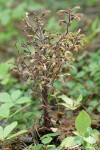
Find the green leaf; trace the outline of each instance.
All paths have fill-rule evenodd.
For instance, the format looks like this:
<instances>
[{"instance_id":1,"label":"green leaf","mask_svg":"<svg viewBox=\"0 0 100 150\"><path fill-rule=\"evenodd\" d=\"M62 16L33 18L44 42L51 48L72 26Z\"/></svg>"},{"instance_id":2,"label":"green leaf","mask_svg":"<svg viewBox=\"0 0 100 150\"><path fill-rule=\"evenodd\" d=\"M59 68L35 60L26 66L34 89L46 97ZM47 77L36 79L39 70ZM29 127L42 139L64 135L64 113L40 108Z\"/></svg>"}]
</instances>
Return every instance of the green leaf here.
<instances>
[{"instance_id":1,"label":"green leaf","mask_svg":"<svg viewBox=\"0 0 100 150\"><path fill-rule=\"evenodd\" d=\"M9 107L6 105L1 105L0 110L0 118L5 118L9 117L10 111Z\"/></svg>"},{"instance_id":2,"label":"green leaf","mask_svg":"<svg viewBox=\"0 0 100 150\"><path fill-rule=\"evenodd\" d=\"M80 105L75 105L73 104L72 106L65 103L62 103L60 104L66 107L66 109L73 110L78 109L76 108Z\"/></svg>"},{"instance_id":3,"label":"green leaf","mask_svg":"<svg viewBox=\"0 0 100 150\"><path fill-rule=\"evenodd\" d=\"M44 144L46 144L50 143L53 139L52 137L45 137L47 138L43 138L41 142Z\"/></svg>"},{"instance_id":4,"label":"green leaf","mask_svg":"<svg viewBox=\"0 0 100 150\"><path fill-rule=\"evenodd\" d=\"M48 145L46 149L47 150L56 150L56 146L54 145Z\"/></svg>"},{"instance_id":5,"label":"green leaf","mask_svg":"<svg viewBox=\"0 0 100 150\"><path fill-rule=\"evenodd\" d=\"M86 72L83 71L79 72L76 76L76 78L81 78L86 74L84 73Z\"/></svg>"},{"instance_id":6,"label":"green leaf","mask_svg":"<svg viewBox=\"0 0 100 150\"><path fill-rule=\"evenodd\" d=\"M11 100L11 98L9 94L5 92L1 93L0 94L0 102L10 102Z\"/></svg>"},{"instance_id":7,"label":"green leaf","mask_svg":"<svg viewBox=\"0 0 100 150\"><path fill-rule=\"evenodd\" d=\"M88 137L83 139L85 140L85 141L91 144L92 144L96 143L96 139L91 136Z\"/></svg>"},{"instance_id":8,"label":"green leaf","mask_svg":"<svg viewBox=\"0 0 100 150\"><path fill-rule=\"evenodd\" d=\"M93 130L89 133L94 134L99 136L100 134L100 132L98 130L94 129L91 129Z\"/></svg>"},{"instance_id":9,"label":"green leaf","mask_svg":"<svg viewBox=\"0 0 100 150\"><path fill-rule=\"evenodd\" d=\"M74 88L72 87L76 84L72 82L67 82L66 85L68 88Z\"/></svg>"},{"instance_id":10,"label":"green leaf","mask_svg":"<svg viewBox=\"0 0 100 150\"><path fill-rule=\"evenodd\" d=\"M91 133L93 131L91 127L88 127L87 130L88 133Z\"/></svg>"},{"instance_id":11,"label":"green leaf","mask_svg":"<svg viewBox=\"0 0 100 150\"><path fill-rule=\"evenodd\" d=\"M84 134L87 130L88 126L89 128L91 124L91 119L89 115L88 115L86 111L82 110L77 117L75 121L75 126L78 132L82 134Z\"/></svg>"},{"instance_id":12,"label":"green leaf","mask_svg":"<svg viewBox=\"0 0 100 150\"><path fill-rule=\"evenodd\" d=\"M58 98L61 98L64 102L70 106L74 105L73 104L73 100L70 98L69 98L65 95L60 95L62 96L58 96Z\"/></svg>"},{"instance_id":13,"label":"green leaf","mask_svg":"<svg viewBox=\"0 0 100 150\"><path fill-rule=\"evenodd\" d=\"M77 100L72 100L74 99L69 98L65 95L62 95L57 97L60 98L66 103L60 103L60 105L62 105L66 107L66 109L73 110L75 110L78 106L79 108L80 102L82 99L82 95L79 96Z\"/></svg>"},{"instance_id":14,"label":"green leaf","mask_svg":"<svg viewBox=\"0 0 100 150\"><path fill-rule=\"evenodd\" d=\"M8 140L14 138L18 136L27 132L27 130L22 130L18 132L17 133L12 135L5 139Z\"/></svg>"},{"instance_id":15,"label":"green leaf","mask_svg":"<svg viewBox=\"0 0 100 150\"><path fill-rule=\"evenodd\" d=\"M28 97L22 97L16 101L17 104L21 104L25 103L30 102L30 98Z\"/></svg>"},{"instance_id":16,"label":"green leaf","mask_svg":"<svg viewBox=\"0 0 100 150\"><path fill-rule=\"evenodd\" d=\"M98 150L96 149L92 146L90 146L90 144L84 148L87 150Z\"/></svg>"},{"instance_id":17,"label":"green leaf","mask_svg":"<svg viewBox=\"0 0 100 150\"><path fill-rule=\"evenodd\" d=\"M62 142L58 150L62 150L64 148L71 148L78 144L78 142L76 140L76 136L70 136L66 138L62 141Z\"/></svg>"},{"instance_id":18,"label":"green leaf","mask_svg":"<svg viewBox=\"0 0 100 150\"><path fill-rule=\"evenodd\" d=\"M21 95L21 91L19 90L14 91L11 95L11 97L14 101L18 99Z\"/></svg>"},{"instance_id":19,"label":"green leaf","mask_svg":"<svg viewBox=\"0 0 100 150\"><path fill-rule=\"evenodd\" d=\"M9 109L14 106L14 104L12 100L11 102L7 103L9 102L5 103L4 103L1 105L7 108L8 106Z\"/></svg>"},{"instance_id":20,"label":"green leaf","mask_svg":"<svg viewBox=\"0 0 100 150\"><path fill-rule=\"evenodd\" d=\"M80 94L76 101L80 102L81 100L82 102L82 94Z\"/></svg>"},{"instance_id":21,"label":"green leaf","mask_svg":"<svg viewBox=\"0 0 100 150\"><path fill-rule=\"evenodd\" d=\"M43 138L51 137L54 137L60 135L60 133L50 133L48 134L47 134L41 137L41 141Z\"/></svg>"},{"instance_id":22,"label":"green leaf","mask_svg":"<svg viewBox=\"0 0 100 150\"><path fill-rule=\"evenodd\" d=\"M43 144L39 144L37 145L32 147L32 150L41 150L41 149L43 146Z\"/></svg>"},{"instance_id":23,"label":"green leaf","mask_svg":"<svg viewBox=\"0 0 100 150\"><path fill-rule=\"evenodd\" d=\"M4 139L3 133L3 129L0 125L0 141Z\"/></svg>"},{"instance_id":24,"label":"green leaf","mask_svg":"<svg viewBox=\"0 0 100 150\"><path fill-rule=\"evenodd\" d=\"M14 122L4 128L4 132L3 135L4 133L4 138L6 138L9 134L17 125L17 121Z\"/></svg>"}]
</instances>

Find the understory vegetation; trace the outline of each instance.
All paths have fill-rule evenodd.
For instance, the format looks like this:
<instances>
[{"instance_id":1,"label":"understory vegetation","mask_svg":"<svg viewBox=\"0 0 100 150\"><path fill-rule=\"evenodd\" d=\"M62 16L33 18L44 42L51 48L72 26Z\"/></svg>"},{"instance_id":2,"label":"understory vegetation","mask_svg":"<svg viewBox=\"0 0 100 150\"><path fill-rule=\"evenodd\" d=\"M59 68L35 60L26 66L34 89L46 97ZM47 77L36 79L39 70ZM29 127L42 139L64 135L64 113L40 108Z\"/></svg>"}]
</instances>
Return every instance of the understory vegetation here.
<instances>
[{"instance_id":1,"label":"understory vegetation","mask_svg":"<svg viewBox=\"0 0 100 150\"><path fill-rule=\"evenodd\" d=\"M3 150L100 150L100 41L99 43L100 35L100 22L99 18L100 14L100 4L99 0L86 0L82 1L58 0L39 0L35 1L27 0L18 1L12 0L1 0L0 3L0 149Z\"/></svg>"}]
</instances>

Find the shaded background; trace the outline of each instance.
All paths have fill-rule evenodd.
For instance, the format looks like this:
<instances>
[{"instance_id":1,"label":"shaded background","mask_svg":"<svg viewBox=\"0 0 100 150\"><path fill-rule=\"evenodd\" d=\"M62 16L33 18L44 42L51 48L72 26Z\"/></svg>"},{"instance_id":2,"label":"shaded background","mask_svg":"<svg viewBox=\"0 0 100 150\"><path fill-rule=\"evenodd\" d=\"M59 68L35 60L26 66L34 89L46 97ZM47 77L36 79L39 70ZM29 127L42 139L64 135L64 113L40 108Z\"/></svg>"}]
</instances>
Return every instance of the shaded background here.
<instances>
[{"instance_id":1,"label":"shaded background","mask_svg":"<svg viewBox=\"0 0 100 150\"><path fill-rule=\"evenodd\" d=\"M24 38L21 28L21 19L25 17L25 12L31 12L34 10L39 10L37 9L43 10L47 9L51 10L51 15L48 22L48 28L54 32L58 32L62 29L58 26L57 19L55 13L60 9L66 9L67 7L71 7L80 6L81 8L80 12L84 14L84 16L80 22L81 23L74 22L71 28L72 31L74 31L78 28L81 28L83 33L86 35L87 45L80 52L74 65L76 68L76 70L72 72L71 71L72 75L71 80L66 83L66 89L62 89L62 84L59 82L55 82L54 85L57 89L62 90L62 93L64 93L71 97L76 98L81 92L83 96L83 102L86 102L86 105L89 105L88 110L88 111L92 110L94 106L98 104L100 100L100 0L82 0L84 1L76 0L16 0L0 0L0 90L10 92L16 89L20 89L24 92L28 93L29 91L28 87L22 83L24 81L20 81L18 77L12 74L11 70L12 66L11 62L15 59L17 52L15 45L16 41L20 46L20 42L25 39ZM36 116L38 116L38 111L34 108L33 108ZM98 112L100 112L100 106L97 107Z\"/></svg>"}]
</instances>

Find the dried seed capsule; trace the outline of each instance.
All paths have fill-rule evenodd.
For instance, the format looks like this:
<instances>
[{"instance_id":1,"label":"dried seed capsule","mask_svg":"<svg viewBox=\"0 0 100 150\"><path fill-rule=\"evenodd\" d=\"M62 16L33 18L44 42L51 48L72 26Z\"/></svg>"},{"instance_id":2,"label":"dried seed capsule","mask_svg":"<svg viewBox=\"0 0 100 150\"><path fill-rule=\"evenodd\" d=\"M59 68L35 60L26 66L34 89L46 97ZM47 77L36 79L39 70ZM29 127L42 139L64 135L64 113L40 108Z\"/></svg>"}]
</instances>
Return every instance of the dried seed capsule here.
<instances>
[{"instance_id":1,"label":"dried seed capsule","mask_svg":"<svg viewBox=\"0 0 100 150\"><path fill-rule=\"evenodd\" d=\"M56 13L59 14L66 13L66 10L60 10Z\"/></svg>"},{"instance_id":2,"label":"dried seed capsule","mask_svg":"<svg viewBox=\"0 0 100 150\"><path fill-rule=\"evenodd\" d=\"M64 20L60 20L59 23L60 27L63 23L67 24L68 23Z\"/></svg>"}]
</instances>

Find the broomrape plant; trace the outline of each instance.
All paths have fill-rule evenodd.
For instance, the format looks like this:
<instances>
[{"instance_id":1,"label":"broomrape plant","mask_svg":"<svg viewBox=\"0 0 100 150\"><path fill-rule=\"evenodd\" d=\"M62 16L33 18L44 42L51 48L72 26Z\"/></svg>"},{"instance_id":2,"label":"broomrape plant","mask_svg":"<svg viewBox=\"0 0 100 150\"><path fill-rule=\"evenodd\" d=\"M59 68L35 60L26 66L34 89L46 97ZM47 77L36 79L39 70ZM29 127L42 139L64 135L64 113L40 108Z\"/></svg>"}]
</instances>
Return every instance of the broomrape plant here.
<instances>
[{"instance_id":1,"label":"broomrape plant","mask_svg":"<svg viewBox=\"0 0 100 150\"><path fill-rule=\"evenodd\" d=\"M68 80L70 76L69 69L74 69L74 67L70 63L74 61L73 54L78 51L78 49L84 45L84 35L79 33L81 32L80 28L77 32L73 33L70 31L70 27L73 21L75 20L80 21L80 16L81 18L82 14L78 13L75 14L75 10L79 9L79 6L76 7L72 9L60 10L56 13L61 16L59 17L65 18L61 20L60 19L59 24L64 26L65 28L65 32L63 33L51 33L53 32L47 30L46 25L46 18L50 12L49 10L45 11L44 12L39 14L39 12L33 11L32 14L26 13L26 18L22 20L24 34L25 32L27 42L26 43L22 42L21 45L23 47L23 51L21 55L18 48L17 50L19 55L16 62L14 63L15 67L14 69L20 76L28 85L36 96L38 98L42 98L44 117L44 122L43 126L50 127L49 104L48 99L48 95L49 95L55 91L54 87L53 85L54 81L59 80L64 84L66 80ZM32 51L31 49L30 51L30 47L34 50Z\"/></svg>"}]
</instances>

